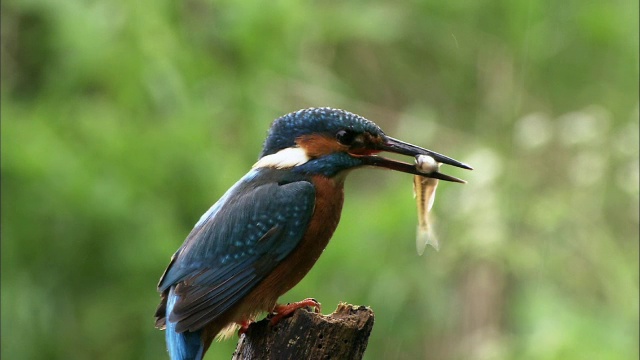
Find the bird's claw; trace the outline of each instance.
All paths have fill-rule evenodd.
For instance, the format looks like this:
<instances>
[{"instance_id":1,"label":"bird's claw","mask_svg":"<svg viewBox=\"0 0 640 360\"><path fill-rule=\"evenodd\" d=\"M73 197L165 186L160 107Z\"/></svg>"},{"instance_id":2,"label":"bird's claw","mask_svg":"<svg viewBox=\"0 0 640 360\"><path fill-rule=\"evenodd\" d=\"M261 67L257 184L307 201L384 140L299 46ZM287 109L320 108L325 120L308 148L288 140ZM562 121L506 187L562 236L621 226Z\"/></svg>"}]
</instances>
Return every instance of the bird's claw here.
<instances>
[{"instance_id":1,"label":"bird's claw","mask_svg":"<svg viewBox=\"0 0 640 360\"><path fill-rule=\"evenodd\" d=\"M298 309L306 307L313 307L315 313L321 313L321 305L316 299L308 298L301 301L285 304L287 305L277 305L273 308L272 312L273 316L270 320L270 325L273 326L277 324L280 320L288 316Z\"/></svg>"},{"instance_id":2,"label":"bird's claw","mask_svg":"<svg viewBox=\"0 0 640 360\"><path fill-rule=\"evenodd\" d=\"M246 333L248 331L249 327L252 323L253 322L249 320L245 320L237 324L240 326L238 330L238 337L240 337Z\"/></svg>"}]
</instances>

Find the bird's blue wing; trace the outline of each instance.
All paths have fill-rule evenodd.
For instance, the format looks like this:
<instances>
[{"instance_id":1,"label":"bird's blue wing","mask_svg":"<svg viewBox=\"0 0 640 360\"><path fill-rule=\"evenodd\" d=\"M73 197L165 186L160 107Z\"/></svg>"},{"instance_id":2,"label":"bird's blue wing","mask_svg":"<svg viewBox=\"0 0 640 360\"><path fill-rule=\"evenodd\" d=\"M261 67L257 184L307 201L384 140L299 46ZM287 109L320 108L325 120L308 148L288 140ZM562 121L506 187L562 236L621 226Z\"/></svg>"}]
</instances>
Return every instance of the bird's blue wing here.
<instances>
[{"instance_id":1,"label":"bird's blue wing","mask_svg":"<svg viewBox=\"0 0 640 360\"><path fill-rule=\"evenodd\" d=\"M177 332L198 330L237 303L262 281L298 244L302 238L312 215L315 203L315 190L312 184L306 181L298 181L280 185L275 182L268 182L258 186L247 185L235 190L233 196L225 196L210 217L199 222L175 255L157 287L163 294L165 303L169 288L173 286L177 299L170 314L164 314L161 308L158 312L158 325L162 326L166 316L176 327Z\"/></svg>"}]
</instances>

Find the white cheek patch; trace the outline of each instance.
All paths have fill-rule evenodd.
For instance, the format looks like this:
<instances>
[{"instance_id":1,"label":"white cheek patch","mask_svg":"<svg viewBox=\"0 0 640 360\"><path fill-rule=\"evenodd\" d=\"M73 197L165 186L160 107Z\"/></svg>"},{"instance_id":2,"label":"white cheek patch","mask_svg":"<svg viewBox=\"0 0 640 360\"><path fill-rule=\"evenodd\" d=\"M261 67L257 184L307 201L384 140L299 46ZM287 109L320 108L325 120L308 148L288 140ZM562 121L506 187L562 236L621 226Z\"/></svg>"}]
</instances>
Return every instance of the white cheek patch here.
<instances>
[{"instance_id":1,"label":"white cheek patch","mask_svg":"<svg viewBox=\"0 0 640 360\"><path fill-rule=\"evenodd\" d=\"M307 163L310 159L303 148L297 147L291 147L280 150L276 153L265 156L261 158L253 165L253 169L266 167L270 167L280 169L290 168Z\"/></svg>"}]
</instances>

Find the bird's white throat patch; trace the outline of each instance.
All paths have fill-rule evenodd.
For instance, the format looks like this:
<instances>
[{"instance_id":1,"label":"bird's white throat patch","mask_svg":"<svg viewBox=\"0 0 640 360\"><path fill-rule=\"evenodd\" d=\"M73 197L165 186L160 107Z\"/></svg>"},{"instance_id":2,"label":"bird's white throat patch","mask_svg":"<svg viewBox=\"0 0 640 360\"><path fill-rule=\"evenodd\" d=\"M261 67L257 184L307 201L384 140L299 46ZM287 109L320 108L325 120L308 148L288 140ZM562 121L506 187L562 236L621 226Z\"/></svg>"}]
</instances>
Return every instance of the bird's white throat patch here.
<instances>
[{"instance_id":1,"label":"bird's white throat patch","mask_svg":"<svg viewBox=\"0 0 640 360\"><path fill-rule=\"evenodd\" d=\"M310 159L304 149L300 147L290 147L281 150L276 153L265 156L259 159L253 166L253 169L267 167L282 169L290 168L307 163Z\"/></svg>"}]
</instances>

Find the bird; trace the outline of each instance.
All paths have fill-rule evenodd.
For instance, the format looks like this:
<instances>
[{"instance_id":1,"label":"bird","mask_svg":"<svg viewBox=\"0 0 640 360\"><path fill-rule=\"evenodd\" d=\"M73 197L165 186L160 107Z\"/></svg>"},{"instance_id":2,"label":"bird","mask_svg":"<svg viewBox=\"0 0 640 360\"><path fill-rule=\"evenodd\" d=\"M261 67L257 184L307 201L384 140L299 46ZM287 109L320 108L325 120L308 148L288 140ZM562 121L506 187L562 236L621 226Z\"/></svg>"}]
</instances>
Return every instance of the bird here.
<instances>
[{"instance_id":1,"label":"bird","mask_svg":"<svg viewBox=\"0 0 640 360\"><path fill-rule=\"evenodd\" d=\"M379 156L382 151L413 157L426 154L438 162L465 169L473 169L468 165L441 154L387 136L374 122L348 111L326 107L299 110L280 117L272 122L257 161L246 175L239 180L212 206L199 219L183 243L173 255L157 286L162 300L155 313L156 327L165 331L167 350L172 360L202 359L214 339L228 337L236 331L241 335L261 312L274 314L270 321L274 324L300 307L314 307L318 312L321 304L311 298L285 305L277 304L278 298L302 280L319 258L338 225L344 200L344 181L349 171L364 167L376 167L453 182L465 181L436 171L428 174L419 172L414 164Z\"/></svg>"}]
</instances>

